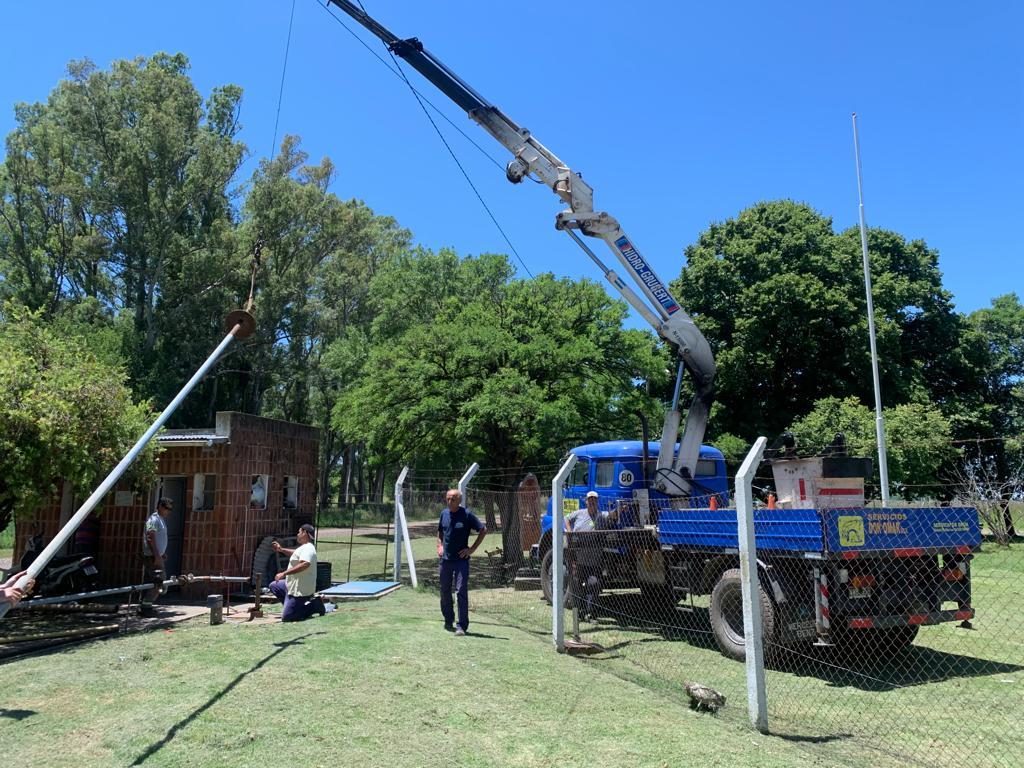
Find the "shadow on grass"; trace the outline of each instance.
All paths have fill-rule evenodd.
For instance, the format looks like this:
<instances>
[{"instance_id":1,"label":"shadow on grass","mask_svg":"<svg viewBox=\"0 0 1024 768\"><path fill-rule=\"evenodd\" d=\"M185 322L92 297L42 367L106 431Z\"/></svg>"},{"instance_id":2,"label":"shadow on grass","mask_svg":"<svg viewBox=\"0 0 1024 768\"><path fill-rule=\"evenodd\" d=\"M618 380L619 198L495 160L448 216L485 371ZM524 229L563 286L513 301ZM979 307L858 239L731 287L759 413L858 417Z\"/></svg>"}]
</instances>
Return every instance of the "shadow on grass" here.
<instances>
[{"instance_id":1,"label":"shadow on grass","mask_svg":"<svg viewBox=\"0 0 1024 768\"><path fill-rule=\"evenodd\" d=\"M968 679L1024 671L1024 666L945 652L922 646L911 646L890 659L859 659L854 655L834 649L812 649L815 653L782 651L769 667L799 677L814 677L825 682L832 687L850 687L865 691L888 692L911 686L942 682L954 679Z\"/></svg>"},{"instance_id":2,"label":"shadow on grass","mask_svg":"<svg viewBox=\"0 0 1024 768\"><path fill-rule=\"evenodd\" d=\"M501 640L508 640L511 638L500 636L496 636L484 633L477 632L473 631L468 631L465 636L472 638L484 639Z\"/></svg>"},{"instance_id":3,"label":"shadow on grass","mask_svg":"<svg viewBox=\"0 0 1024 768\"><path fill-rule=\"evenodd\" d=\"M9 709L0 708L0 718L7 718L19 721L21 721L38 713L33 710Z\"/></svg>"},{"instance_id":4,"label":"shadow on grass","mask_svg":"<svg viewBox=\"0 0 1024 768\"><path fill-rule=\"evenodd\" d=\"M869 658L833 648L808 647L797 650L782 649L769 660L768 669L801 677L814 677L834 687L850 687L868 691L887 692L910 686L944 682L953 679L968 679L1020 672L1024 666L952 653L918 645L912 646L888 658ZM699 607L688 610L666 608L654 609L641 595L630 593L605 593L599 598L597 620L583 625L583 640L588 634L612 631L618 633L635 633L637 637L619 642L613 647L617 649L632 645L642 649L645 645L667 642L684 642L691 646L719 652L711 629L708 609ZM740 663L722 658L722 664Z\"/></svg>"},{"instance_id":5,"label":"shadow on grass","mask_svg":"<svg viewBox=\"0 0 1024 768\"><path fill-rule=\"evenodd\" d=\"M232 690L247 676L261 668L285 650L293 646L302 644L304 639L314 635L327 634L322 632L311 632L291 640L275 643L276 649L262 659L257 662L249 669L241 673L224 688L187 716L172 726L163 738L149 747L129 765L136 766L141 765L165 746L182 730L190 724Z\"/></svg>"},{"instance_id":6,"label":"shadow on grass","mask_svg":"<svg viewBox=\"0 0 1024 768\"><path fill-rule=\"evenodd\" d=\"M841 733L829 735L805 735L777 732L773 730L771 735L785 741L799 743L822 744L854 738L852 733Z\"/></svg>"}]
</instances>

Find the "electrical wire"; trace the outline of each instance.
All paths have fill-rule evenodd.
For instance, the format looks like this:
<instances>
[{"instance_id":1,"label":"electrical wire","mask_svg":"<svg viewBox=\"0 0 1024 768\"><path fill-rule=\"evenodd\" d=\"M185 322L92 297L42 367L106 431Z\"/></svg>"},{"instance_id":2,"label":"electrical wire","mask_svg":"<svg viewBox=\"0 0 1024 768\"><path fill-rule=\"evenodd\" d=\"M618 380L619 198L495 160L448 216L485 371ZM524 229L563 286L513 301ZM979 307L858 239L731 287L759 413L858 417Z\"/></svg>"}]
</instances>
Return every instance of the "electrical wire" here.
<instances>
[{"instance_id":1,"label":"electrical wire","mask_svg":"<svg viewBox=\"0 0 1024 768\"><path fill-rule=\"evenodd\" d=\"M389 54L397 72L408 87L441 141L487 214L518 261L530 278L534 276L489 207L460 160L427 108L424 99L408 79L394 54L389 50ZM328 7L329 14L351 33L355 35L341 20L334 16ZM357 1L365 13L361 2Z\"/></svg>"},{"instance_id":2,"label":"electrical wire","mask_svg":"<svg viewBox=\"0 0 1024 768\"><path fill-rule=\"evenodd\" d=\"M279 121L288 62L291 42L296 0L292 0L292 5L290 14L285 53L279 90L274 130L271 152L269 156L271 159L275 156L277 149L276 142L279 126Z\"/></svg>"}]
</instances>

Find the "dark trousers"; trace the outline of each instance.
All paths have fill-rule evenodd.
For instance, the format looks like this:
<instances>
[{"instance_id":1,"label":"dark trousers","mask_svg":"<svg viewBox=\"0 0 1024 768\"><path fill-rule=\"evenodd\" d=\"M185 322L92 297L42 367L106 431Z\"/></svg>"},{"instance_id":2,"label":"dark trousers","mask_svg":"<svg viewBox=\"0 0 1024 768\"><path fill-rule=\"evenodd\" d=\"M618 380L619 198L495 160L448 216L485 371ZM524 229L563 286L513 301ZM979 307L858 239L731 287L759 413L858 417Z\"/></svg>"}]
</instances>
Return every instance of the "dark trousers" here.
<instances>
[{"instance_id":1,"label":"dark trousers","mask_svg":"<svg viewBox=\"0 0 1024 768\"><path fill-rule=\"evenodd\" d=\"M302 597L287 595L287 585L285 580L272 581L268 588L283 603L282 622L299 621L306 619L315 614L321 614L325 611L322 599L316 596Z\"/></svg>"},{"instance_id":2,"label":"dark trousers","mask_svg":"<svg viewBox=\"0 0 1024 768\"><path fill-rule=\"evenodd\" d=\"M441 610L446 626L454 625L455 617L452 602L452 594L453 586L456 593L458 609L458 624L464 631L468 630L469 623L468 612L468 592L469 558L459 558L452 560L441 560L440 567L440 600Z\"/></svg>"},{"instance_id":3,"label":"dark trousers","mask_svg":"<svg viewBox=\"0 0 1024 768\"><path fill-rule=\"evenodd\" d=\"M163 579L165 575L162 570L157 569L155 556L150 555L143 555L144 573L144 581L147 583L153 583L154 587L142 596L142 602L147 603L154 603L161 594L162 590Z\"/></svg>"},{"instance_id":4,"label":"dark trousers","mask_svg":"<svg viewBox=\"0 0 1024 768\"><path fill-rule=\"evenodd\" d=\"M583 616L595 616L597 612L597 604L602 585L601 581L602 569L600 565L577 563L575 569L576 576L573 586L573 596L575 605Z\"/></svg>"}]
</instances>

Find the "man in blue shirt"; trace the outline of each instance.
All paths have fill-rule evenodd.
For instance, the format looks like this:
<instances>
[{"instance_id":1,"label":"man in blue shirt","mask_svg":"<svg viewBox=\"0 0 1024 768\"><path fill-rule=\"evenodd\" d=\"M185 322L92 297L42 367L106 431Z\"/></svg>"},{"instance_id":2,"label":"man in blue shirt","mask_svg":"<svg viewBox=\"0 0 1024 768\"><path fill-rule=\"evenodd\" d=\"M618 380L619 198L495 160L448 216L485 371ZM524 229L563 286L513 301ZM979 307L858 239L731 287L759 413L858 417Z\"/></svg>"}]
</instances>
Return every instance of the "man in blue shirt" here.
<instances>
[{"instance_id":1,"label":"man in blue shirt","mask_svg":"<svg viewBox=\"0 0 1024 768\"><path fill-rule=\"evenodd\" d=\"M437 550L440 560L440 602L446 630L455 632L457 636L465 635L468 630L468 582L470 557L486 536L486 528L477 517L461 506L461 492L457 489L449 489L446 494L446 507L441 514L438 527ZM453 583L456 592L458 607L458 624L456 627L452 601ZM469 534L471 530L477 533L474 543L469 546Z\"/></svg>"}]
</instances>

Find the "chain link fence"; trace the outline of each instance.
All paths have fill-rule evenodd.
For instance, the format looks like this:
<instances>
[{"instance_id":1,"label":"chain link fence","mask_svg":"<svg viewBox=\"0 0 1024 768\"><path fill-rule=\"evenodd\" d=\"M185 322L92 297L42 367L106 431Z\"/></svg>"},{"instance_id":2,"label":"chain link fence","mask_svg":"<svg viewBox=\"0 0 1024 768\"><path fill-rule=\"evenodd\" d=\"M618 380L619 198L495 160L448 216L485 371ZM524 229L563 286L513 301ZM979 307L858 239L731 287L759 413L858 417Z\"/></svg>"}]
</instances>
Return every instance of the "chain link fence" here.
<instances>
[{"instance_id":1,"label":"chain link fence","mask_svg":"<svg viewBox=\"0 0 1024 768\"><path fill-rule=\"evenodd\" d=\"M754 511L764 642L769 733L804 746L830 765L1024 766L1024 624L1018 596L1024 589L1024 543L1007 532L1024 525L1024 501L990 499L965 483L942 488L945 502L900 502L843 509L827 501L842 496L842 482L799 500L762 496ZM582 489L569 487L554 520L565 525L564 617L566 649L584 662L745 728L749 726L736 516L731 493L705 496L701 508L663 500L599 500L597 509L581 515L587 504ZM514 483L482 473L468 487L464 504L488 526L488 536L472 559L470 582L471 625L497 623L518 628L545 643L552 644L550 478L556 467ZM327 537L321 521L321 551L334 562L350 560L350 578L390 577L394 506L389 504L375 524L349 511L348 537ZM420 588L437 590L436 527L446 488L457 484L457 471L449 481L415 479L402 490ZM775 490L770 469L763 465L754 485Z\"/></svg>"}]
</instances>

